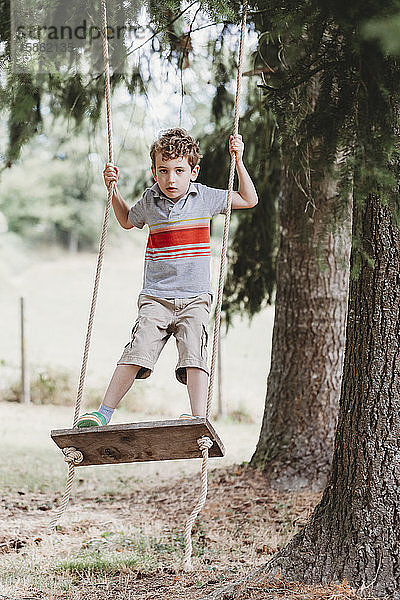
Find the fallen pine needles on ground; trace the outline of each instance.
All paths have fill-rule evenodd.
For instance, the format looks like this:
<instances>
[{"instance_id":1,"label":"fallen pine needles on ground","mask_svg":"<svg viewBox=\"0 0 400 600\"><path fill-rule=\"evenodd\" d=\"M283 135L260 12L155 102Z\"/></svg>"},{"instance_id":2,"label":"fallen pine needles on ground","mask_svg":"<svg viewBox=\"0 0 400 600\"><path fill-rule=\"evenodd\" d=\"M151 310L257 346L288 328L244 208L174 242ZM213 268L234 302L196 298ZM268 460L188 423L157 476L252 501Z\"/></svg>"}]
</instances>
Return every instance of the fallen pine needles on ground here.
<instances>
[{"instance_id":1,"label":"fallen pine needles on ground","mask_svg":"<svg viewBox=\"0 0 400 600\"><path fill-rule=\"evenodd\" d=\"M94 487L81 480L60 528L52 536L45 532L51 515L59 499L55 494L15 492L4 495L0 502L0 600L20 600L24 598L54 600L195 600L208 597L244 578L251 572L264 564L303 526L320 497L318 493L285 493L272 489L262 475L247 466L237 466L211 471L208 501L193 530L194 571L188 574L182 571L184 543L183 536L185 521L197 499L199 477L192 475L170 479L142 481L128 477L122 480L118 489L99 495ZM229 598L264 600L354 600L357 596L347 585L320 587L257 580Z\"/></svg>"}]
</instances>

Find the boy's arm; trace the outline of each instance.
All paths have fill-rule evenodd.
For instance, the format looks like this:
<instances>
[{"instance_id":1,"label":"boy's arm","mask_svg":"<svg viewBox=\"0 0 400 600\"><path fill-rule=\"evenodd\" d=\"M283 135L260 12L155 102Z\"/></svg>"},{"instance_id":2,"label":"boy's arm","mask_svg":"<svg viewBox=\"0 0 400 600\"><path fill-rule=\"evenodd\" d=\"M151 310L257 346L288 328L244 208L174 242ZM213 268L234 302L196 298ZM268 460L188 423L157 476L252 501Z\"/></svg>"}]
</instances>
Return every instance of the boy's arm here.
<instances>
[{"instance_id":1,"label":"boy's arm","mask_svg":"<svg viewBox=\"0 0 400 600\"><path fill-rule=\"evenodd\" d=\"M125 229L130 229L135 226L130 222L128 217L130 209L128 205L124 200L116 186L114 186L114 191L112 199L112 202L114 213L120 225Z\"/></svg>"},{"instance_id":2,"label":"boy's arm","mask_svg":"<svg viewBox=\"0 0 400 600\"><path fill-rule=\"evenodd\" d=\"M230 153L236 152L236 169L238 176L238 191L233 191L232 202L232 209L251 208L255 206L258 202L258 196L255 187L249 174L243 162L244 144L242 140L242 135L235 136L237 137L231 136L229 142L229 147Z\"/></svg>"},{"instance_id":3,"label":"boy's arm","mask_svg":"<svg viewBox=\"0 0 400 600\"><path fill-rule=\"evenodd\" d=\"M120 225L125 229L130 229L135 226L130 222L128 217L130 208L121 195L116 185L117 180L119 176L119 169L110 163L107 163L103 173L106 187L114 183L112 202L114 213Z\"/></svg>"}]
</instances>

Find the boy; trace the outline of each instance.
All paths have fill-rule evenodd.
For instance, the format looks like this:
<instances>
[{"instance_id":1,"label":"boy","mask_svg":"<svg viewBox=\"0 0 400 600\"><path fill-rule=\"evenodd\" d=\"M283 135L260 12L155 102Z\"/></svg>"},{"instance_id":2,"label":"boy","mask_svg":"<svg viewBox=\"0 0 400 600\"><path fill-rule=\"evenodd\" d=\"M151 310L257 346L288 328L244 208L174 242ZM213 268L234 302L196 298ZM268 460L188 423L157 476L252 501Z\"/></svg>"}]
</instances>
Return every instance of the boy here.
<instances>
[{"instance_id":1,"label":"boy","mask_svg":"<svg viewBox=\"0 0 400 600\"><path fill-rule=\"evenodd\" d=\"M199 173L200 152L197 142L182 128L166 130L150 147L151 170L156 183L144 192L141 199L130 209L115 186L119 176L118 167L108 163L103 171L105 186L115 183L112 203L116 218L124 230L149 225L149 234L145 257L143 288L138 298L138 317L132 331L130 343L126 346L115 370L101 405L97 411L83 415L78 420L78 427L105 425L110 421L114 410L137 378L145 378L150 375L162 349L171 335L175 336L179 355L176 376L179 381L187 385L192 415L182 415L183 418L205 417L208 381L207 350L207 329L211 303L210 276L210 221L213 215L226 212L227 191L194 183ZM243 163L244 144L240 135L229 137L229 152L235 154L239 185L232 197L232 209L251 208L257 204L258 198L254 185Z\"/></svg>"}]
</instances>

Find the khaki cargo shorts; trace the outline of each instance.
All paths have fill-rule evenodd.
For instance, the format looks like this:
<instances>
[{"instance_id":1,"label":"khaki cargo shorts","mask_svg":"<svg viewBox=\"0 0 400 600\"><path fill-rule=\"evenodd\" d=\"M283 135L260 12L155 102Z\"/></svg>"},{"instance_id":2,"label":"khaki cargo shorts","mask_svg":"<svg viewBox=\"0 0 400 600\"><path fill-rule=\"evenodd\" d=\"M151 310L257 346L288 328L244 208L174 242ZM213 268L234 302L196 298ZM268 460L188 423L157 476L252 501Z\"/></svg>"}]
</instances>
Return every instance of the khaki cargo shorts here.
<instances>
[{"instance_id":1,"label":"khaki cargo shorts","mask_svg":"<svg viewBox=\"0 0 400 600\"><path fill-rule=\"evenodd\" d=\"M194 367L199 368L208 373L207 356L208 326L211 304L211 297L208 292L192 298L174 299L166 299L140 294L138 300L138 316L131 334L131 341L125 347L122 355L117 364L119 365L134 364L142 367L136 377L142 379L147 378L154 369L155 364L163 348L172 334L175 338L178 351L178 362L175 370L176 378L183 384L187 384L186 367Z\"/></svg>"}]
</instances>

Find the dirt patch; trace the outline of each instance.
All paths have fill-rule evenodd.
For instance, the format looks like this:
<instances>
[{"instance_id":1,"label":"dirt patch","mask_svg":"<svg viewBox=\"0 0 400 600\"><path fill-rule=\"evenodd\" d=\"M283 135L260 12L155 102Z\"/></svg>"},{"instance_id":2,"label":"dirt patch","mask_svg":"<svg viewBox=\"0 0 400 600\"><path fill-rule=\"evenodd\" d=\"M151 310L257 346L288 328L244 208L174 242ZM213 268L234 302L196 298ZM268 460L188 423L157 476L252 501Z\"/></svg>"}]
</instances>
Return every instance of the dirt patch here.
<instances>
[{"instance_id":1,"label":"dirt patch","mask_svg":"<svg viewBox=\"0 0 400 600\"><path fill-rule=\"evenodd\" d=\"M210 475L208 501L193 530L194 572L182 572L184 524L196 501L200 486L200 476L189 476L167 481L137 482L125 481L121 492L99 496L94 489L87 489L84 484L75 491L61 528L53 535L47 535L46 530L56 499L55 495L15 493L2 498L0 505L0 565L6 585L0 599L93 600L145 600L160 599L171 600L203 598L227 584L237 581L257 567L263 564L303 526L320 497L318 493L282 493L271 488L261 474L248 467L235 466L227 469L213 471ZM254 588L241 592L237 598L319 598L311 595L299 595L299 589L283 588ZM329 595L338 599L352 596L340 596L338 588Z\"/></svg>"}]
</instances>

